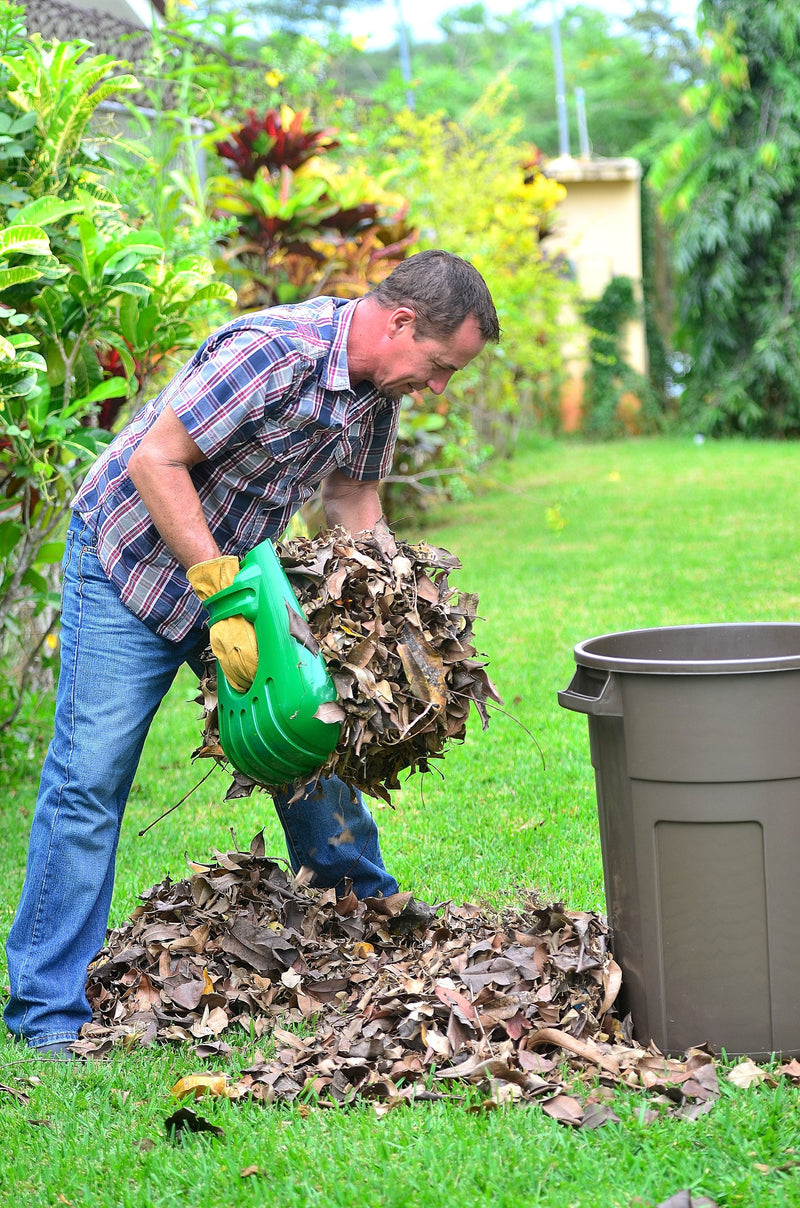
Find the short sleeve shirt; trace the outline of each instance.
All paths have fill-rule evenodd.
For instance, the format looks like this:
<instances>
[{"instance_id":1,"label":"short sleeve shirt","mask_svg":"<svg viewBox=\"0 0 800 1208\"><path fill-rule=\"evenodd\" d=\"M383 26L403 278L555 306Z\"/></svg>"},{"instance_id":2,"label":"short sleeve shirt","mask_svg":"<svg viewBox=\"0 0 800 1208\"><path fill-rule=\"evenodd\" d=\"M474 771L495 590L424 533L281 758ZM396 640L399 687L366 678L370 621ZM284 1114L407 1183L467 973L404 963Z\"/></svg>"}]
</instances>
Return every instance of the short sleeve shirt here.
<instances>
[{"instance_id":1,"label":"short sleeve shirt","mask_svg":"<svg viewBox=\"0 0 800 1208\"><path fill-rule=\"evenodd\" d=\"M98 458L71 504L96 533L99 561L127 608L162 636L178 641L204 620L204 610L188 584L184 570L166 547L127 472L129 457L167 404L174 410L206 458L190 470L208 526L222 553L242 556L265 538L280 536L292 516L328 475L337 470L356 480L378 481L390 471L396 437L399 405L365 381L351 388L346 353L347 338L357 301L321 297L297 305L273 308L235 319L211 335L156 398L145 406Z\"/></svg>"}]
</instances>

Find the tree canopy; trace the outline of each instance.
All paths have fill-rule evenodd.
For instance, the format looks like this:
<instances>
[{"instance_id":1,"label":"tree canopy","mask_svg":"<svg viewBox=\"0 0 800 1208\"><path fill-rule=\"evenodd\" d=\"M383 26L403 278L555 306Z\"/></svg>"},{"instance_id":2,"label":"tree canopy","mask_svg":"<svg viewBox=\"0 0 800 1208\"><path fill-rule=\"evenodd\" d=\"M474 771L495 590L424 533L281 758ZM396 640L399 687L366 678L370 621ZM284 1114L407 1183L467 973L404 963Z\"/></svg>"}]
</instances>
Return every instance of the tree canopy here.
<instances>
[{"instance_id":1,"label":"tree canopy","mask_svg":"<svg viewBox=\"0 0 800 1208\"><path fill-rule=\"evenodd\" d=\"M570 112L570 138L573 154L580 148L574 92L579 86L585 93L589 140L593 154L611 156L629 153L654 138L663 143L666 129L680 121L679 99L682 89L696 80L702 68L695 39L669 16L665 0L653 0L620 26L601 11L580 5L568 7L560 23L566 88ZM539 5L523 7L508 16L491 16L482 3L476 3L449 11L440 21L444 40L411 47L413 101L418 114L441 113L458 122L497 79L505 78L510 86L509 112L522 120L522 136L552 156L559 148L550 14ZM401 106L407 86L402 78L396 48L364 53L352 50L331 66L341 92Z\"/></svg>"},{"instance_id":2,"label":"tree canopy","mask_svg":"<svg viewBox=\"0 0 800 1208\"><path fill-rule=\"evenodd\" d=\"M684 100L693 118L686 132L662 153L652 179L661 192L664 214L674 233L680 325L677 342L690 358L684 407L699 425L714 431L745 431L757 435L800 434L800 339L796 319L800 293L800 73L796 67L800 46L800 12L794 0L706 0L701 7L710 72L708 82L689 91Z\"/></svg>"}]
</instances>

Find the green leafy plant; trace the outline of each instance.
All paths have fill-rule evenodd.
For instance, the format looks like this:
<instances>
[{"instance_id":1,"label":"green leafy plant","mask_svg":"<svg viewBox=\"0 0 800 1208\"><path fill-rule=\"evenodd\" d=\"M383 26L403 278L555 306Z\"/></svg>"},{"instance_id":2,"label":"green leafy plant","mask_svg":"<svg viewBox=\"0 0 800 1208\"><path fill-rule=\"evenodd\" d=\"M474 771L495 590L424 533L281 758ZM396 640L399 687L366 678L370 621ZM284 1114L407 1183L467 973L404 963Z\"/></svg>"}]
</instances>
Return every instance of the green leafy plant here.
<instances>
[{"instance_id":1,"label":"green leafy plant","mask_svg":"<svg viewBox=\"0 0 800 1208\"><path fill-rule=\"evenodd\" d=\"M491 347L451 381L446 399L474 428L476 447L492 446L498 454L510 454L523 427L555 425L565 342L572 333L564 321L565 306L573 292L559 265L549 260L540 243L555 219L564 188L542 174L536 149L518 142L518 126L512 121L488 134L482 131L480 119L488 110L502 112L507 98L502 87L477 101L471 118L457 125L440 114L423 118L407 112L396 117L397 130L390 142L396 177L402 179L411 205L410 213L425 231L425 246L444 246L471 261L482 273L492 291L503 332L501 344Z\"/></svg>"},{"instance_id":2,"label":"green leafy plant","mask_svg":"<svg viewBox=\"0 0 800 1208\"><path fill-rule=\"evenodd\" d=\"M604 439L621 436L632 430L639 432L653 430L657 425L657 411L654 394L647 378L632 368L626 361L622 345L625 325L640 314L640 305L636 300L632 279L619 275L609 282L600 298L584 307L584 317L590 329L588 370L585 375L583 400L584 412L583 431L588 435Z\"/></svg>"},{"instance_id":3,"label":"green leafy plant","mask_svg":"<svg viewBox=\"0 0 800 1208\"><path fill-rule=\"evenodd\" d=\"M233 162L243 180L254 180L260 169L287 169L292 173L314 156L339 146L334 130L308 129L306 113L291 111L287 105L278 109L270 109L260 118L252 108L247 113L245 122L227 139L216 143L217 154L223 159Z\"/></svg>"},{"instance_id":4,"label":"green leafy plant","mask_svg":"<svg viewBox=\"0 0 800 1208\"><path fill-rule=\"evenodd\" d=\"M134 91L138 86L136 79L130 74L113 75L111 70L121 65L109 55L85 57L92 44L88 42L46 43L35 33L17 54L0 56L0 62L12 78L8 98L23 114L35 115L36 149L28 164L27 187L33 197L66 191L74 184L73 166L78 163L78 172L85 172L87 157L83 143L87 126L101 102L126 91Z\"/></svg>"},{"instance_id":5,"label":"green leafy plant","mask_svg":"<svg viewBox=\"0 0 800 1208\"><path fill-rule=\"evenodd\" d=\"M244 165L255 164L274 139L278 147L277 157L266 150L268 160L279 162L286 139L297 149L308 136L303 115L307 105L329 105L327 71L331 58L347 39L330 32L323 43L295 35L255 36L245 13L168 5L165 21L150 31L150 53L138 62L140 90L135 103L127 101L127 117L114 123L126 131L126 147L106 151L117 167L113 186L130 220L156 226L172 256L211 255L219 241L229 242L238 225L233 216L212 212L208 184L218 159L217 144L228 144ZM290 88L296 115L283 122L286 89ZM318 150L325 150L331 141L313 133Z\"/></svg>"},{"instance_id":6,"label":"green leafy plant","mask_svg":"<svg viewBox=\"0 0 800 1208\"><path fill-rule=\"evenodd\" d=\"M181 353L205 334L204 324L236 299L231 287L214 280L211 262L196 255L170 261L160 234L153 228L130 226L102 175L108 168L88 124L101 98L112 95L115 79L124 90L136 85L131 76L114 76L115 61L102 56L83 61L87 44L48 45L35 38L1 57L0 71L17 84L7 92L0 116L9 111L8 131L15 129L13 106L23 114L22 137L4 144L14 183L0 201L0 506L0 664L5 674L0 696L0 729L8 729L22 707L25 690L43 664L40 654L48 650L57 606L53 567L60 559L70 502L79 481L121 415Z\"/></svg>"},{"instance_id":7,"label":"green leafy plant","mask_svg":"<svg viewBox=\"0 0 800 1208\"><path fill-rule=\"evenodd\" d=\"M313 129L307 112L296 112L285 105L258 118L252 112L243 126L217 145L218 154L235 165L236 175L218 175L210 185L215 212L236 217L238 227L237 237L228 241L222 258L237 282L240 306L246 309L281 302L292 302L324 292L356 297L385 276L416 240L416 231L405 222L406 202L368 174L363 166L352 162L345 167L331 161L328 153L339 145L334 129Z\"/></svg>"},{"instance_id":8,"label":"green leafy plant","mask_svg":"<svg viewBox=\"0 0 800 1208\"><path fill-rule=\"evenodd\" d=\"M677 347L689 361L681 401L682 416L697 429L721 434L739 432L757 436L800 434L800 337L794 317L798 306L797 233L800 220L800 87L795 65L800 48L800 13L791 0L770 0L757 7L743 0L720 0L701 4L704 49L710 73L706 83L685 95L690 120L686 131L665 149L649 174L673 237L678 305Z\"/></svg>"},{"instance_id":9,"label":"green leafy plant","mask_svg":"<svg viewBox=\"0 0 800 1208\"><path fill-rule=\"evenodd\" d=\"M142 296L129 294L121 298L117 314L118 329L105 334L105 348L116 354L120 365L136 383L133 405L143 402L156 381L161 381L166 373L175 368L177 359L198 343L198 327L213 326L216 318L228 313L236 301L235 291L226 283L213 279L213 264L202 256L190 255L173 262L163 257L148 267L148 293ZM101 345L98 354L108 373L110 368L103 359L104 350ZM107 426L111 425L101 413L100 422Z\"/></svg>"},{"instance_id":10,"label":"green leafy plant","mask_svg":"<svg viewBox=\"0 0 800 1208\"><path fill-rule=\"evenodd\" d=\"M21 709L24 687L51 634L58 606L46 568L60 557L60 546L54 542L63 519L65 500L75 475L97 451L99 434L80 428L87 400L70 403L52 399L46 377L46 362L28 325L29 317L2 302L10 287L37 280L49 260L49 241L41 227L21 225L0 231L0 259L26 257L31 261L27 266L0 267L0 631L3 635L0 662L6 676L0 699L0 730L12 724Z\"/></svg>"},{"instance_id":11,"label":"green leafy plant","mask_svg":"<svg viewBox=\"0 0 800 1208\"><path fill-rule=\"evenodd\" d=\"M469 482L493 452L489 446L479 444L472 426L466 417L445 398L417 392L402 399L392 473L385 480L382 490L384 511L391 524L401 517L406 520L445 498L462 499L469 495Z\"/></svg>"}]
</instances>

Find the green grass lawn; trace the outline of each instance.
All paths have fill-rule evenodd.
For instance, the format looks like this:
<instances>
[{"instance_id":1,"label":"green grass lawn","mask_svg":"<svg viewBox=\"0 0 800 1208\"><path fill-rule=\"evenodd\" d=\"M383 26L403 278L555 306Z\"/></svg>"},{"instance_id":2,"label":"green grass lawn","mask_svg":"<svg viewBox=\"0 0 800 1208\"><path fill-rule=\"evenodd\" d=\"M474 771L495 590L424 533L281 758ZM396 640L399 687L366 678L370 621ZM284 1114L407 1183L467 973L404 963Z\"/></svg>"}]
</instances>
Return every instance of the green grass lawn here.
<instances>
[{"instance_id":1,"label":"green grass lawn","mask_svg":"<svg viewBox=\"0 0 800 1208\"><path fill-rule=\"evenodd\" d=\"M576 641L637 626L800 618L800 449L792 445L657 440L592 446L530 441L515 461L493 466L474 499L436 511L417 528L398 526L403 535L446 546L464 561L454 583L481 596L479 640L509 716L497 712L485 733L475 715L467 741L449 752L438 775L411 778L390 808L377 809L385 860L404 887L429 900L515 903L528 888L577 908L604 908L594 784L585 718L560 708L555 694L571 680ZM711 1112L693 1123L667 1119L645 1124L646 1097L620 1093L614 1107L621 1121L592 1132L573 1132L530 1107L476 1113L441 1103L399 1109L378 1120L369 1108L327 1112L203 1101L200 1112L226 1132L223 1139L195 1135L178 1147L167 1141L163 1121L176 1108L169 1089L181 1074L201 1068L198 1059L176 1048L65 1068L36 1060L4 1038L0 1042L0 1083L28 1093L28 1104L0 1089L0 1205L80 1204L166 1208L170 1205L302 1205L549 1208L655 1205L683 1187L730 1207L800 1205L800 1108L800 1092L786 1084L736 1091L719 1070L724 1094ZM120 848L112 924L126 919L140 892L164 877L182 878L187 857L204 859L264 827L269 852L283 856L282 838L267 796L223 804L228 778L218 770L178 809L141 838L138 832L193 787L207 768L188 762L201 732L191 676L182 676L155 722L130 802ZM41 753L33 751L28 769L6 774L0 809L0 938L7 934L22 881L26 843Z\"/></svg>"}]
</instances>

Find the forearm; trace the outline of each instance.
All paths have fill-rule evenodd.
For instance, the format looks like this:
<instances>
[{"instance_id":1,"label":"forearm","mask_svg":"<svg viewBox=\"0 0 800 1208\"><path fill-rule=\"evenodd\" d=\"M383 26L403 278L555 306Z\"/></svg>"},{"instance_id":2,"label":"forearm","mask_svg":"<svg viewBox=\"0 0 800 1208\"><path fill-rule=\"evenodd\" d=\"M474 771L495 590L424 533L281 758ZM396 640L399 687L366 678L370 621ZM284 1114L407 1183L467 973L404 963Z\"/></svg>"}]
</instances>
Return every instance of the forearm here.
<instances>
[{"instance_id":1,"label":"forearm","mask_svg":"<svg viewBox=\"0 0 800 1208\"><path fill-rule=\"evenodd\" d=\"M190 472L191 466L203 460L203 456L171 409L167 408L130 458L128 472L153 522L169 549L184 568L219 556L220 551L208 527Z\"/></svg>"},{"instance_id":2,"label":"forearm","mask_svg":"<svg viewBox=\"0 0 800 1208\"><path fill-rule=\"evenodd\" d=\"M146 457L135 462L131 474L131 478L154 524L169 549L185 569L199 562L219 556L220 551L207 525L198 496L186 467L151 463Z\"/></svg>"},{"instance_id":3,"label":"forearm","mask_svg":"<svg viewBox=\"0 0 800 1208\"><path fill-rule=\"evenodd\" d=\"M340 525L351 534L373 529L382 516L382 506L376 483L367 483L347 479L337 473L323 483L322 499L326 523L331 527Z\"/></svg>"}]
</instances>

